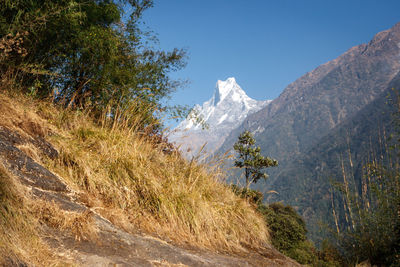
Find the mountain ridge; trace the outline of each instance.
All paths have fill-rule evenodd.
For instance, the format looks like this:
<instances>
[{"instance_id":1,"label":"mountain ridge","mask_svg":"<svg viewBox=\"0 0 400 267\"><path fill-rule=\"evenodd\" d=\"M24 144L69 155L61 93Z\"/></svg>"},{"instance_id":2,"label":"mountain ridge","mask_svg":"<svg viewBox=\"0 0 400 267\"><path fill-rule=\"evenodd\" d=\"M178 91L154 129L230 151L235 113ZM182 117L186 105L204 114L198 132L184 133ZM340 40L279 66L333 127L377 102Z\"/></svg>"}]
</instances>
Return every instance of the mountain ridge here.
<instances>
[{"instance_id":1,"label":"mountain ridge","mask_svg":"<svg viewBox=\"0 0 400 267\"><path fill-rule=\"evenodd\" d=\"M353 84L343 84L341 88L356 88L360 91L363 90L369 94L364 94L357 103L348 103L345 96L340 99L342 102L346 102L347 108L353 110L340 110L344 103L332 103L337 105L332 107L335 114L328 114L331 120L325 121L324 127L317 127L323 130L330 129L350 113L353 113L369 102L384 89L400 68L400 22L393 27L393 31L387 30L377 34L368 44L363 44L352 48L337 58L318 67L314 70L307 73L286 87L284 91L266 107L248 116L239 128L232 132L223 146L225 150L229 150L238 134L245 126L255 132L262 122L266 120L266 124L279 113L291 113L291 116L307 100L307 96L312 96L316 97L316 93L319 93L318 97L323 98L321 102L324 104L331 104L329 94L337 93L327 89L326 83L334 83L327 85L333 87L338 92L340 88L335 83L336 78L341 75L348 73L350 59L354 59L356 55L372 54L371 47L376 49L376 43L382 43L382 37L388 38L388 34L394 31L398 42L393 46L393 42L391 42L391 49L397 52L396 58L392 58L389 60L382 58L373 66L387 76L376 81L372 85L366 86L363 82L373 80L375 74L365 67L372 63L364 58L360 58L355 71L361 72L356 74L357 79L354 83L350 78L345 82ZM352 94L358 96L363 92L349 92ZM307 102L308 109L313 109ZM390 73L385 74L386 70L390 70ZM257 137L262 131L258 130ZM385 64L390 66L378 66ZM361 77L362 74L369 77ZM320 134L321 138L325 133ZM365 89L372 88L372 90Z\"/></svg>"},{"instance_id":2,"label":"mountain ridge","mask_svg":"<svg viewBox=\"0 0 400 267\"><path fill-rule=\"evenodd\" d=\"M287 86L281 94L267 106L259 111L249 115L239 127L232 131L218 151L218 153L224 153L230 151L239 134L244 130L251 130L255 135L256 141L265 155L273 157L279 161L280 166L269 171L270 177L265 185L256 185L258 189L268 188L283 193L274 197L274 201L284 201L296 206L303 212L307 209L306 204L292 194L283 192L293 192L293 188L301 188L302 178L313 173L300 173L292 172L289 178L285 172L285 168L295 160L301 163L312 147L318 147L320 141L339 125L353 117L385 92L400 70L400 22L388 30L383 31L375 35L370 42L353 47L337 58L324 64L309 72ZM280 183L281 178L288 182L284 184Z\"/></svg>"},{"instance_id":3,"label":"mountain ridge","mask_svg":"<svg viewBox=\"0 0 400 267\"><path fill-rule=\"evenodd\" d=\"M231 130L238 126L248 115L259 110L270 102L269 100L263 101L259 101L249 98L245 92L237 83L235 77L231 77L224 81L218 80L212 97L201 105L195 105L192 113L174 129L168 139L182 146L183 150L192 149L186 154L193 155L198 153L202 145L206 144L205 148L208 153L215 151L222 143ZM193 114L201 118L207 126L204 130L201 124L196 124Z\"/></svg>"}]
</instances>

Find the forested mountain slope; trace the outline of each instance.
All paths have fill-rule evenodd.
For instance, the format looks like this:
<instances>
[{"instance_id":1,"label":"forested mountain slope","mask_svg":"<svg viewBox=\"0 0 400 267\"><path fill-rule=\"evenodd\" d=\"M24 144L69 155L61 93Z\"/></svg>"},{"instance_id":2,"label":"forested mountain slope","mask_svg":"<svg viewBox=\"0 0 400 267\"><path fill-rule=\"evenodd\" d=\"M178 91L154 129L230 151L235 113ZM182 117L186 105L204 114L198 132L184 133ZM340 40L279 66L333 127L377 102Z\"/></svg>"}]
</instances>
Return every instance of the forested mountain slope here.
<instances>
[{"instance_id":1,"label":"forested mountain slope","mask_svg":"<svg viewBox=\"0 0 400 267\"><path fill-rule=\"evenodd\" d=\"M350 181L351 185L361 189L362 175L366 175L364 166L374 160L379 160L385 156L390 145L386 141L394 131L393 118L395 107L391 104L389 99L394 93L393 88L400 88L400 77L396 77L382 94L352 117L338 125L300 157L295 158L283 168L277 176L274 186L279 192L278 199L284 199L290 204L298 207L299 211L308 222L311 236L316 240L317 236L321 238L318 227L319 223L333 223L333 218L330 193L334 182L344 183L343 172ZM276 195L272 195L270 200L271 202Z\"/></svg>"},{"instance_id":2,"label":"forested mountain slope","mask_svg":"<svg viewBox=\"0 0 400 267\"><path fill-rule=\"evenodd\" d=\"M315 173L302 171L307 164L311 164L307 158L312 148L319 148L326 138L339 138L344 131L340 131L335 135L333 131L353 118L362 110L368 109L368 105L381 98L389 88L396 85L395 80L400 69L400 25L398 22L393 28L379 33L367 44L362 44L352 48L338 58L320 66L314 70L306 74L288 86L280 96L263 109L247 118L241 126L232 132L218 152L224 152L231 149L239 133L246 129L255 133L256 140L264 154L279 160L279 167L270 171L270 177L265 186L268 190L274 189L280 193L273 198L277 200L282 200L296 206L306 215L305 219L310 223L309 217L305 211L315 211L315 204L305 203L297 196L292 194L292 189L303 194L309 189L303 185L308 184L310 180L316 181ZM328 194L326 190L329 178L321 172L316 173L326 178L317 187L321 192L315 195L307 191L309 198L317 200L317 196ZM368 127L378 127L374 124L378 119L372 121L358 122L366 125L373 124ZM314 158L322 158L328 150L319 151L320 155L315 154ZM331 149L335 149L337 141L331 140ZM388 116L377 111L376 116ZM330 168L340 168L337 164ZM288 169L296 170L289 173ZM373 144L377 140L372 139Z\"/></svg>"}]
</instances>

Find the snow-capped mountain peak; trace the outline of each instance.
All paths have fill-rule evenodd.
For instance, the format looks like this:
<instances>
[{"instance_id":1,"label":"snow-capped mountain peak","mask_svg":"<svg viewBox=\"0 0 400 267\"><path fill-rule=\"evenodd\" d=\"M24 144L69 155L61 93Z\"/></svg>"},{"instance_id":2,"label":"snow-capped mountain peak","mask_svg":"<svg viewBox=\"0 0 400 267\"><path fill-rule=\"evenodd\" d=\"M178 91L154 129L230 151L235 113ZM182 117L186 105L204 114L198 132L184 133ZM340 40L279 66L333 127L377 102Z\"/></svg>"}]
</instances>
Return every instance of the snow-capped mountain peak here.
<instances>
[{"instance_id":1,"label":"snow-capped mountain peak","mask_svg":"<svg viewBox=\"0 0 400 267\"><path fill-rule=\"evenodd\" d=\"M250 99L243 90L236 82L235 78L234 77L230 77L225 81L218 80L216 84L216 86L212 100L214 106L215 106L219 103L223 102L226 97L231 96L231 99L235 102L239 102L243 100L249 101Z\"/></svg>"},{"instance_id":2,"label":"snow-capped mountain peak","mask_svg":"<svg viewBox=\"0 0 400 267\"><path fill-rule=\"evenodd\" d=\"M201 105L195 105L193 113L200 117L208 126L207 130L202 129L202 125L196 124L195 119L190 116L179 124L168 138L172 141L182 145L185 148L192 147L194 151L207 142L208 151L215 151L222 143L231 130L239 126L248 115L259 110L268 104L271 100L263 101L259 101L252 99L246 95L245 91L238 85L234 77L231 77L224 81L218 80L212 98Z\"/></svg>"}]
</instances>

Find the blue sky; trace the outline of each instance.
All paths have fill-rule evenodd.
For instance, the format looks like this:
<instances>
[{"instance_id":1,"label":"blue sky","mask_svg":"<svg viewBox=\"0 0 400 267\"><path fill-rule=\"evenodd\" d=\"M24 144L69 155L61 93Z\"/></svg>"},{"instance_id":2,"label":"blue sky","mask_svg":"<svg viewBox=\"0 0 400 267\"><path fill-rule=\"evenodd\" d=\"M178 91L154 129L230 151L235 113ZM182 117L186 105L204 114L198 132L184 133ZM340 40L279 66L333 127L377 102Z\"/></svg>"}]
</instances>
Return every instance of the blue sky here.
<instances>
[{"instance_id":1,"label":"blue sky","mask_svg":"<svg viewBox=\"0 0 400 267\"><path fill-rule=\"evenodd\" d=\"M143 18L144 24L157 34L160 49L187 48L189 57L187 66L184 70L171 74L173 78L189 80L189 84L172 95L170 103L192 105L206 101L212 96L216 81L233 76L250 97L260 100L277 98L286 86L307 72L324 63L337 57L353 46L367 42L378 32L389 28L400 21L400 0L256 0L155 0L154 7L146 11Z\"/></svg>"}]
</instances>

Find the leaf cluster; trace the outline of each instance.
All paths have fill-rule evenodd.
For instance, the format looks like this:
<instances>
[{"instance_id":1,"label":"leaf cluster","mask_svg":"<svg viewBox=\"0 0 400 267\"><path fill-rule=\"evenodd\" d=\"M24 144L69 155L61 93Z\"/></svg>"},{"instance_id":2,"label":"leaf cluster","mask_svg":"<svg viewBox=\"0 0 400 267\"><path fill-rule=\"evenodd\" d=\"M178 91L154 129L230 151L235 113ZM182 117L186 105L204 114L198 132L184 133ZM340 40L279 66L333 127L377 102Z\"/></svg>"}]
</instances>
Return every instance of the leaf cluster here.
<instances>
[{"instance_id":1,"label":"leaf cluster","mask_svg":"<svg viewBox=\"0 0 400 267\"><path fill-rule=\"evenodd\" d=\"M368 184L364 186L368 188L367 195L360 195L352 189L349 193L350 197L341 201L349 207L344 212L343 217L347 216L347 221L343 218L339 218L341 232L337 233L336 238L337 247L346 261L351 264L367 260L373 264L377 264L381 266L398 266L400 263L400 201L400 174L399 170L389 170L384 166L380 165L376 166L369 165L365 167L369 170ZM338 197L342 197L346 191L338 191ZM350 211L352 215L350 218Z\"/></svg>"},{"instance_id":2,"label":"leaf cluster","mask_svg":"<svg viewBox=\"0 0 400 267\"><path fill-rule=\"evenodd\" d=\"M274 247L280 250L288 251L296 247L299 243L307 240L306 234L307 232L306 226L304 221L298 213L290 206L283 205L283 204L278 202L270 204L267 208L266 206L262 206L258 209L263 213L270 228L272 235L272 240Z\"/></svg>"}]
</instances>

